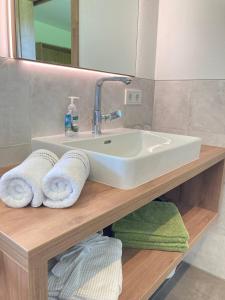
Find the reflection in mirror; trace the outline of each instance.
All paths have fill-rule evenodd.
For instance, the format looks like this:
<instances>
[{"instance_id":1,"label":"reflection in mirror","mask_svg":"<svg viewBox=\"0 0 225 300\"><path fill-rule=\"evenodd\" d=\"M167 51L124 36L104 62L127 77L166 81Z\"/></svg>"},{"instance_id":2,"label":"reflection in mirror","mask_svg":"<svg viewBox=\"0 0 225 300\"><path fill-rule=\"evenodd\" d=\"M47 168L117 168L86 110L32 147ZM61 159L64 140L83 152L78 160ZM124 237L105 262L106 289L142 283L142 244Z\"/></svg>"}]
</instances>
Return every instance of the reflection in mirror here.
<instances>
[{"instance_id":1,"label":"reflection in mirror","mask_svg":"<svg viewBox=\"0 0 225 300\"><path fill-rule=\"evenodd\" d=\"M72 64L71 63L71 1L69 0L59 1L57 0L48 1L41 4L41 1L35 1L34 10L34 25L35 33L36 55L36 59L46 62L53 63L58 63L68 65Z\"/></svg>"},{"instance_id":2,"label":"reflection in mirror","mask_svg":"<svg viewBox=\"0 0 225 300\"><path fill-rule=\"evenodd\" d=\"M135 75L137 40L139 0L133 0L49 0L16 0L17 53L17 57L25 59L35 60L48 63L59 64L76 67L123 74Z\"/></svg>"},{"instance_id":3,"label":"reflection in mirror","mask_svg":"<svg viewBox=\"0 0 225 300\"><path fill-rule=\"evenodd\" d=\"M20 43L18 43L17 49L22 58L57 64L70 65L72 61L71 52L71 45L72 41L71 30L71 0L53 0L49 1L43 0L36 0L32 1L26 0L18 0L17 14L19 15L19 30L18 34L20 39ZM77 1L72 1L72 3L77 3ZM74 62L75 67L78 62Z\"/></svg>"}]
</instances>

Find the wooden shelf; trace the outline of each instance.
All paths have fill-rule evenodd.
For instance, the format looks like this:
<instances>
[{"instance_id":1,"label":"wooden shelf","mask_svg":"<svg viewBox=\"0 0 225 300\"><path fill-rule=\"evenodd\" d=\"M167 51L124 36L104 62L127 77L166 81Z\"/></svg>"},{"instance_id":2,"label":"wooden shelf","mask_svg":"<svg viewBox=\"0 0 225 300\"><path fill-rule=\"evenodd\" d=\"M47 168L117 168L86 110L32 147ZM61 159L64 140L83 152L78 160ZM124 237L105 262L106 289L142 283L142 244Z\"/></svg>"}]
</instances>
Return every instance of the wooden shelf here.
<instances>
[{"instance_id":1,"label":"wooden shelf","mask_svg":"<svg viewBox=\"0 0 225 300\"><path fill-rule=\"evenodd\" d=\"M223 180L225 149L211 146L203 146L198 160L192 162L158 178L131 190L120 190L98 183L90 181L86 183L79 199L73 207L66 209L60 209L56 210L43 207L37 209L29 207L21 209L8 208L0 200L0 299L11 300L47 300L48 288L48 274L47 270L48 260L66 250L81 240L118 220L133 211L145 205L154 199L164 194L176 204L182 213L186 225L191 237L190 246L195 243L207 227L215 218L217 213ZM119 300L146 300L163 281L169 273L182 259L183 254L172 252L126 250L124 255L123 274L124 278L122 295ZM1 168L0 175L5 172L10 168Z\"/></svg>"},{"instance_id":2,"label":"wooden shelf","mask_svg":"<svg viewBox=\"0 0 225 300\"><path fill-rule=\"evenodd\" d=\"M119 299L122 300L145 300L150 297L182 259L184 255L183 253L149 250L144 250L128 249L129 248L123 250L123 291ZM189 243L190 249L216 217L217 213L211 211L200 207L194 207L182 216L190 237Z\"/></svg>"},{"instance_id":3,"label":"wooden shelf","mask_svg":"<svg viewBox=\"0 0 225 300\"><path fill-rule=\"evenodd\" d=\"M225 149L216 147L203 146L199 159L134 189L128 190L122 190L91 181L87 182L77 203L69 209L57 209L57 210L41 207L37 209L29 207L21 209L8 208L0 200L0 246L9 254L13 256L16 250L18 256L18 262L26 268L26 263L27 257L41 256L49 259L64 251L89 235L109 225L133 211L143 206L152 200L178 186L220 162L225 158ZM220 173L223 168L223 163L212 175L207 177L219 182ZM217 201L213 201L209 200L213 205L212 209L216 209ZM214 184L217 189L219 184ZM221 191L219 188L217 194Z\"/></svg>"}]
</instances>

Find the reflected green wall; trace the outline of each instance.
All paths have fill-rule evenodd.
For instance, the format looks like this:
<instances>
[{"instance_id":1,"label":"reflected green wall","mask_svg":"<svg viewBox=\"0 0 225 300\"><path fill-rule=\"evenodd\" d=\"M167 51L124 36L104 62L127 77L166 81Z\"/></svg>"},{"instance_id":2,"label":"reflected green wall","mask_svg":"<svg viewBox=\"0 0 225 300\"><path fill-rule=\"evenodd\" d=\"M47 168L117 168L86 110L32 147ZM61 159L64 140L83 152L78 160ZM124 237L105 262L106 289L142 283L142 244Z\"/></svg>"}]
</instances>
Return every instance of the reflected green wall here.
<instances>
[{"instance_id":1,"label":"reflected green wall","mask_svg":"<svg viewBox=\"0 0 225 300\"><path fill-rule=\"evenodd\" d=\"M52 45L68 48L71 48L71 32L67 31L64 30L38 21L34 21L35 33L35 38L36 42L41 42L46 43Z\"/></svg>"}]
</instances>

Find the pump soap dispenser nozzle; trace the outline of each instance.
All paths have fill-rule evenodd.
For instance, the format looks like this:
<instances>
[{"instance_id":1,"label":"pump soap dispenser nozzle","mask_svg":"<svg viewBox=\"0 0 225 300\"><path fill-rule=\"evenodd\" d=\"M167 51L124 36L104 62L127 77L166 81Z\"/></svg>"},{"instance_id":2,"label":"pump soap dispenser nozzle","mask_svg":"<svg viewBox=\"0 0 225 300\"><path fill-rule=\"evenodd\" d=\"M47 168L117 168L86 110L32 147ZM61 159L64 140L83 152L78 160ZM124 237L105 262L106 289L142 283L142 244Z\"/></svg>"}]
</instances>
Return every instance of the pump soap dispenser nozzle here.
<instances>
[{"instance_id":1,"label":"pump soap dispenser nozzle","mask_svg":"<svg viewBox=\"0 0 225 300\"><path fill-rule=\"evenodd\" d=\"M68 107L68 109L72 110L70 111L76 110L76 105L74 104L74 100L79 100L79 97L71 96L67 97L70 99L70 103Z\"/></svg>"}]
</instances>

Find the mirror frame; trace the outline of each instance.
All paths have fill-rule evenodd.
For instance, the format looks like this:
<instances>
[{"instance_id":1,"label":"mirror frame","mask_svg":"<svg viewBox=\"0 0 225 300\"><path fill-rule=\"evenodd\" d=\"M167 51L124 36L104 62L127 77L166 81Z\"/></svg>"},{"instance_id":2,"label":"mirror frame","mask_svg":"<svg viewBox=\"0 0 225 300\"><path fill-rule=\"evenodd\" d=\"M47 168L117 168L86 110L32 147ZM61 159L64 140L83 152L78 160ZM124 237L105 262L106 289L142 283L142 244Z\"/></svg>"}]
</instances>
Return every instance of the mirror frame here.
<instances>
[{"instance_id":1,"label":"mirror frame","mask_svg":"<svg viewBox=\"0 0 225 300\"><path fill-rule=\"evenodd\" d=\"M7 41L6 41L8 48L9 57L12 58L17 59L17 49L16 30L16 16L15 1L13 0L2 0L5 1L5 5L7 13L6 17L5 15L7 26L7 30L8 32L6 34L8 37Z\"/></svg>"}]
</instances>

